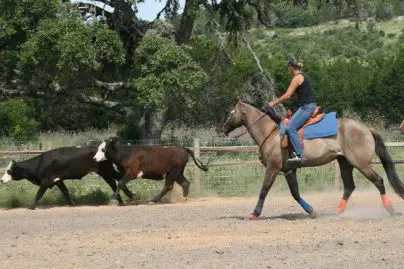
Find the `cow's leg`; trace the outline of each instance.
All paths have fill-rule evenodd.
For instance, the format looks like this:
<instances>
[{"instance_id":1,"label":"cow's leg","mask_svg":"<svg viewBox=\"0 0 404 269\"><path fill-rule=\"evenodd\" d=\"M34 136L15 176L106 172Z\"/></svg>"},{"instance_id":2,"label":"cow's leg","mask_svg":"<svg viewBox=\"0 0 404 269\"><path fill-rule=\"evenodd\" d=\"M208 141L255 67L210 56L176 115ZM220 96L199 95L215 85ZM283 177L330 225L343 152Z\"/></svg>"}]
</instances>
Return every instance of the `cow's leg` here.
<instances>
[{"instance_id":1,"label":"cow's leg","mask_svg":"<svg viewBox=\"0 0 404 269\"><path fill-rule=\"evenodd\" d=\"M134 196L133 192L131 192L128 188L126 184L122 187L122 190L129 199L129 200L133 200L134 198Z\"/></svg>"},{"instance_id":2,"label":"cow's leg","mask_svg":"<svg viewBox=\"0 0 404 269\"><path fill-rule=\"evenodd\" d=\"M111 178L103 177L103 178L105 181L111 188L114 194L117 190L117 184L115 180ZM123 203L122 199L118 191L118 194L117 199L120 205L124 204Z\"/></svg>"},{"instance_id":3,"label":"cow's leg","mask_svg":"<svg viewBox=\"0 0 404 269\"><path fill-rule=\"evenodd\" d=\"M118 182L117 187L111 199L118 200L119 194L120 189L121 189L129 182L131 178L131 174L130 173L126 173ZM140 173L142 173L141 171Z\"/></svg>"},{"instance_id":4,"label":"cow's leg","mask_svg":"<svg viewBox=\"0 0 404 269\"><path fill-rule=\"evenodd\" d=\"M176 180L177 183L182 186L183 192L183 196L186 200L187 199L189 190L190 182L182 173Z\"/></svg>"},{"instance_id":5,"label":"cow's leg","mask_svg":"<svg viewBox=\"0 0 404 269\"><path fill-rule=\"evenodd\" d=\"M36 207L38 202L42 197L45 192L48 188L47 186L41 185L38 190L34 201L32 205L28 208L34 210Z\"/></svg>"},{"instance_id":6,"label":"cow's leg","mask_svg":"<svg viewBox=\"0 0 404 269\"><path fill-rule=\"evenodd\" d=\"M152 199L152 202L156 203L157 202L169 191L172 190L174 182L178 177L179 172L178 169L174 169L167 173L166 181L165 179L165 185L162 190L156 197Z\"/></svg>"},{"instance_id":7,"label":"cow's leg","mask_svg":"<svg viewBox=\"0 0 404 269\"><path fill-rule=\"evenodd\" d=\"M61 191L66 200L69 205L74 206L75 204L71 199L69 193L69 192L66 186L63 181L59 181L58 183L57 181L57 185L58 187Z\"/></svg>"},{"instance_id":8,"label":"cow's leg","mask_svg":"<svg viewBox=\"0 0 404 269\"><path fill-rule=\"evenodd\" d=\"M98 169L98 173L106 182L111 188L114 192L115 192L117 188L117 184L115 180L120 178L120 173L114 170L112 166L100 165ZM134 196L132 192L125 186L121 187L127 197L131 200L132 200ZM119 204L123 204L123 202L120 195L118 195L118 198Z\"/></svg>"}]
</instances>

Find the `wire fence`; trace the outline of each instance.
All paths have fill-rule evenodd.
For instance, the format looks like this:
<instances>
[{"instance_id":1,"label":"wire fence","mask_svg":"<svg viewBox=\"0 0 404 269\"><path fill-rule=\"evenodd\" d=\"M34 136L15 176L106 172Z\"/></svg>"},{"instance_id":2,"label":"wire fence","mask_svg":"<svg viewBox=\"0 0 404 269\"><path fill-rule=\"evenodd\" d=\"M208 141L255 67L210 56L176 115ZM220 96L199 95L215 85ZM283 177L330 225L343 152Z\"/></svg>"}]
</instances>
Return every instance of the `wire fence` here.
<instances>
[{"instance_id":1,"label":"wire fence","mask_svg":"<svg viewBox=\"0 0 404 269\"><path fill-rule=\"evenodd\" d=\"M127 140L120 142L124 145L176 145L193 148L197 156L205 163L209 163L210 167L207 173L201 171L190 161L186 168L185 175L191 182L190 197L213 196L247 196L256 195L261 188L266 168L259 162L257 147L251 139L234 140L221 138L210 137L202 139L189 138L185 139L167 139L142 141L138 140ZM299 184L302 191L316 191L341 187L339 171L336 161L320 167L298 169ZM50 148L46 148L42 145L38 145L37 148L19 148L14 147L8 150L4 147L0 147L0 164L3 170L12 159L17 161L33 157ZM163 187L164 182L141 179L132 181L129 186L132 190L142 197L149 199ZM396 142L388 142L388 149L393 159L397 164L398 177L404 178L404 143L398 142L400 139L391 139ZM109 193L110 191L106 185L98 176L93 174L81 182L70 182L69 185L79 189L81 185L87 191L99 190ZM360 173L355 172L355 182L358 187L372 185ZM283 178L279 177L274 186L274 191L287 191L288 187L286 182ZM383 167L378 163L379 159L375 158L375 169L381 176L386 177ZM86 141L86 144L98 145L101 141ZM390 134L390 138L395 137Z\"/></svg>"}]
</instances>

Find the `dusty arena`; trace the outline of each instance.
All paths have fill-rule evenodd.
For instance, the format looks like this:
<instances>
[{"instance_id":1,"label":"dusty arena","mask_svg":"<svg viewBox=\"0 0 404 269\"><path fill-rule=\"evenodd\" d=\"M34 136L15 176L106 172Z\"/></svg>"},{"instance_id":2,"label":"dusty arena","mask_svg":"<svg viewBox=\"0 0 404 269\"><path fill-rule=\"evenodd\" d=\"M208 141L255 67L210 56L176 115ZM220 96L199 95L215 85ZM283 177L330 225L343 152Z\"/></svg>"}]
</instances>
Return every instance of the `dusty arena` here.
<instances>
[{"instance_id":1,"label":"dusty arena","mask_svg":"<svg viewBox=\"0 0 404 269\"><path fill-rule=\"evenodd\" d=\"M34 211L23 209L1 210L0 227L1 231L0 252L0 268L7 268L404 268L404 217L400 216L390 217L383 209L377 191L355 192L344 214L338 218L334 213L340 193L322 193L304 196L313 205L320 217L312 220L289 195L268 197L262 217L257 221L247 221L244 217L248 215L255 206L256 198L235 198L231 199L207 198L174 204L111 206L90 206L40 208ZM404 212L404 204L396 195L391 195L397 211Z\"/></svg>"}]
</instances>

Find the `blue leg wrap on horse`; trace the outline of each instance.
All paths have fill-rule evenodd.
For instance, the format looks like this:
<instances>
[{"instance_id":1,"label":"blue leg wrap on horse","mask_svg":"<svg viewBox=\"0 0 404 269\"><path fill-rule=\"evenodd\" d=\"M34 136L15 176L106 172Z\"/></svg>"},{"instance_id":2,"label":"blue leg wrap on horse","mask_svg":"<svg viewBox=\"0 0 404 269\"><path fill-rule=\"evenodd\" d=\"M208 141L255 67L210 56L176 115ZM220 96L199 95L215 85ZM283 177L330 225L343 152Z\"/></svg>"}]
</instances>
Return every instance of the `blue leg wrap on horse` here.
<instances>
[{"instance_id":1,"label":"blue leg wrap on horse","mask_svg":"<svg viewBox=\"0 0 404 269\"><path fill-rule=\"evenodd\" d=\"M311 213L313 210L313 208L305 201L301 198L301 199L297 201L300 205L306 212Z\"/></svg>"}]
</instances>

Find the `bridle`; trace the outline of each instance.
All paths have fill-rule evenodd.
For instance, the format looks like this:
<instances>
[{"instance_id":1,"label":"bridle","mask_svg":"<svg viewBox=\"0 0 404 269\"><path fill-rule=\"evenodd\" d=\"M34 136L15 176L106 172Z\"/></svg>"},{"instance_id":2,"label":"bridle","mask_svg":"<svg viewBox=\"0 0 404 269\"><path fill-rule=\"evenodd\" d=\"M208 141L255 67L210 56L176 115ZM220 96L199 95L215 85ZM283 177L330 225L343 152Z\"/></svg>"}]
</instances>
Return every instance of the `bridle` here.
<instances>
[{"instance_id":1,"label":"bridle","mask_svg":"<svg viewBox=\"0 0 404 269\"><path fill-rule=\"evenodd\" d=\"M250 125L246 126L246 131L245 131L242 133L231 138L232 139L237 139L242 136L249 132L249 131L251 127L265 116L268 115L269 110L265 110L264 114L259 117L253 121ZM275 125L275 126L265 138L259 147L259 152L263 146L268 139L270 138L274 131L278 128L278 124ZM230 113L229 117L228 118L223 125L222 130L223 131L227 124L231 119L235 113L236 111L234 108Z\"/></svg>"}]
</instances>

